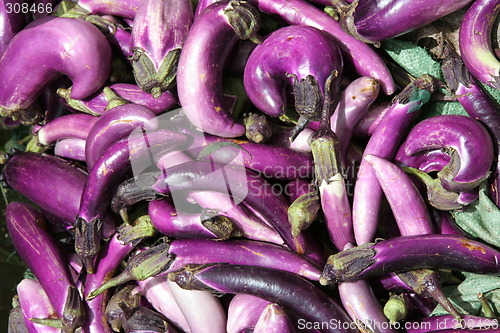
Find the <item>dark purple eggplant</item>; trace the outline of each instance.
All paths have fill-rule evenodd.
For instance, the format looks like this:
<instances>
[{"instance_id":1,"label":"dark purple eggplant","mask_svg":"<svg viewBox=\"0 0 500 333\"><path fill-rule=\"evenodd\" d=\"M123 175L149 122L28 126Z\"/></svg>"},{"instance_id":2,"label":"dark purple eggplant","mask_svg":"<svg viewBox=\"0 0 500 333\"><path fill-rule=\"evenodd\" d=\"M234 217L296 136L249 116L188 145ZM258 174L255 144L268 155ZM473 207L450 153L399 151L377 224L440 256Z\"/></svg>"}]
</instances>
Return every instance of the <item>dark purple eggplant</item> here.
<instances>
[{"instance_id":1,"label":"dark purple eggplant","mask_svg":"<svg viewBox=\"0 0 500 333\"><path fill-rule=\"evenodd\" d=\"M73 83L71 90L71 97L75 99L84 99L102 87L109 75L111 62L111 49L109 43L101 32L90 23L77 19L61 17L45 17L37 20L20 32L13 38L0 61L0 75L3 79L4 88L0 95L0 112L3 116L7 116L28 123L33 123L40 119L37 108L34 103L46 85L61 74L68 76ZM47 39L52 41L51 48L47 47ZM31 75L19 75L20 70ZM27 44L31 45L28 53L25 48Z\"/></svg>"}]
</instances>

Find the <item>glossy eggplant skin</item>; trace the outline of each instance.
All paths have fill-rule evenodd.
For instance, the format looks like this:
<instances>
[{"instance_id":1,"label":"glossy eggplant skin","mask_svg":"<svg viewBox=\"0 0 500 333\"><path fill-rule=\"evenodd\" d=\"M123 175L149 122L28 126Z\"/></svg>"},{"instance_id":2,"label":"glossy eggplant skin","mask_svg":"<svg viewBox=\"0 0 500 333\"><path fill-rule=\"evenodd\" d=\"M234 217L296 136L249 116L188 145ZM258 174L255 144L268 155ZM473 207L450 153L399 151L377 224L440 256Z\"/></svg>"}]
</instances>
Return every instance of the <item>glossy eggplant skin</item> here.
<instances>
[{"instance_id":1,"label":"glossy eggplant skin","mask_svg":"<svg viewBox=\"0 0 500 333\"><path fill-rule=\"evenodd\" d=\"M102 87L110 74L111 62L111 48L107 40L98 28L87 22L80 19L57 17L43 17L33 22L13 38L0 61L0 77L2 77L4 87L0 93L0 113L4 116L12 117L26 123L36 122L41 117L33 104L46 85L61 74L68 76L72 82L71 97L75 99L82 99L90 95ZM47 40L51 41L51 48L47 47ZM30 45L29 51L26 50L26 45ZM24 75L27 71L31 75Z\"/></svg>"},{"instance_id":2,"label":"glossy eggplant skin","mask_svg":"<svg viewBox=\"0 0 500 333\"><path fill-rule=\"evenodd\" d=\"M134 19L140 6L141 0L125 0L117 1L95 0L79 0L78 5L87 11L92 14L99 15L112 15L121 17L129 19Z\"/></svg>"},{"instance_id":3,"label":"glossy eggplant skin","mask_svg":"<svg viewBox=\"0 0 500 333\"><path fill-rule=\"evenodd\" d=\"M2 0L0 3L0 57L2 56L8 45L11 39L23 28L26 23L25 16L22 12L14 12L14 4L21 4L24 2L20 0Z\"/></svg>"}]
</instances>

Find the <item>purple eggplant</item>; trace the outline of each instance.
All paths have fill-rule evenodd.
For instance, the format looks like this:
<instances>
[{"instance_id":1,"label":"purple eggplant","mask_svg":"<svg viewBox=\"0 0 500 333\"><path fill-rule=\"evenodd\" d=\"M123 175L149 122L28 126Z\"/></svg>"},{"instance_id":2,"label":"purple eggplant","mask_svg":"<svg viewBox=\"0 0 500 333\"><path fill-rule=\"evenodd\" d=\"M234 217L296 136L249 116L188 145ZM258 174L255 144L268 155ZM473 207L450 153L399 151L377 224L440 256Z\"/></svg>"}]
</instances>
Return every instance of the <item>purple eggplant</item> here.
<instances>
[{"instance_id":1,"label":"purple eggplant","mask_svg":"<svg viewBox=\"0 0 500 333\"><path fill-rule=\"evenodd\" d=\"M295 180L290 182L286 185L285 190L286 195L290 198L290 202L293 202L300 197L307 194L311 192L314 188L311 183L303 179L297 179Z\"/></svg>"},{"instance_id":2,"label":"purple eggplant","mask_svg":"<svg viewBox=\"0 0 500 333\"><path fill-rule=\"evenodd\" d=\"M18 0L2 0L0 4L0 58L6 49L8 44L13 37L23 28L26 23L26 19L24 15L21 10L15 10L14 6L17 5L21 6L24 1Z\"/></svg>"},{"instance_id":3,"label":"purple eggplant","mask_svg":"<svg viewBox=\"0 0 500 333\"><path fill-rule=\"evenodd\" d=\"M193 20L193 8L190 0L142 0L132 27L132 46L133 54L130 59L132 64L134 76L137 83L143 91L151 93L154 98L160 97L163 92L171 88L174 83L181 50L186 38Z\"/></svg>"},{"instance_id":4,"label":"purple eggplant","mask_svg":"<svg viewBox=\"0 0 500 333\"><path fill-rule=\"evenodd\" d=\"M285 311L277 304L274 303L267 306L264 310L257 322L255 327L253 331L255 333L267 333L271 332L282 333L295 333L295 328L291 320Z\"/></svg>"},{"instance_id":5,"label":"purple eggplant","mask_svg":"<svg viewBox=\"0 0 500 333\"><path fill-rule=\"evenodd\" d=\"M454 12L467 5L471 0L428 1L424 0L416 1L400 0L380 1L360 0L354 2L350 5L342 1L338 1L336 6L340 13L343 28L361 41L369 43L375 43L401 35L426 25L444 16Z\"/></svg>"},{"instance_id":6,"label":"purple eggplant","mask_svg":"<svg viewBox=\"0 0 500 333\"><path fill-rule=\"evenodd\" d=\"M438 234L452 234L460 236L466 236L464 232L460 230L460 229L456 224L453 218L449 212L443 211L433 210L434 226Z\"/></svg>"},{"instance_id":7,"label":"purple eggplant","mask_svg":"<svg viewBox=\"0 0 500 333\"><path fill-rule=\"evenodd\" d=\"M149 94L143 91L137 85L121 83L117 83L109 86L109 88L119 97L131 103L145 106L157 114L160 114L168 110L177 104L177 100L173 93L169 92L164 92L159 98L154 98ZM59 89L58 94L65 99L65 104L75 110L96 115L100 115L106 112L107 108L109 102L104 91L99 92L94 94L89 97L82 100L75 100L70 97L70 90L64 89Z\"/></svg>"},{"instance_id":8,"label":"purple eggplant","mask_svg":"<svg viewBox=\"0 0 500 333\"><path fill-rule=\"evenodd\" d=\"M124 104L113 108L107 111L95 122L87 136L86 156L87 167L90 171L109 146L128 135L138 128L143 128L146 130L154 130L159 125L155 119L156 115L149 109L141 105L133 104Z\"/></svg>"},{"instance_id":9,"label":"purple eggplant","mask_svg":"<svg viewBox=\"0 0 500 333\"><path fill-rule=\"evenodd\" d=\"M378 54L368 45L356 39L343 31L339 22L335 21L327 14L321 10L301 0L251 0L250 2L258 7L263 13L278 15L290 24L311 26L329 33L335 39L343 53L343 59L348 63L352 64L357 72L363 76L372 77L379 82L384 93L390 96L395 90L395 85L390 73L386 66Z\"/></svg>"},{"instance_id":10,"label":"purple eggplant","mask_svg":"<svg viewBox=\"0 0 500 333\"><path fill-rule=\"evenodd\" d=\"M85 161L85 153L86 141L82 139L74 138L69 138L58 141L54 147L54 155L68 159L71 159L79 161Z\"/></svg>"},{"instance_id":11,"label":"purple eggplant","mask_svg":"<svg viewBox=\"0 0 500 333\"><path fill-rule=\"evenodd\" d=\"M385 103L374 104L369 109L365 115L359 122L354 130L353 136L357 137L369 137L374 133L376 128L387 112L390 108L391 104L390 102L383 102Z\"/></svg>"},{"instance_id":12,"label":"purple eggplant","mask_svg":"<svg viewBox=\"0 0 500 333\"><path fill-rule=\"evenodd\" d=\"M482 0L478 1L474 1L473 5L468 9L462 19L460 28L459 41L460 51L461 57L465 65L470 72L476 79L497 89L500 89L500 62L494 53L491 43L492 31L495 20L500 11L500 1L496 0Z\"/></svg>"},{"instance_id":13,"label":"purple eggplant","mask_svg":"<svg viewBox=\"0 0 500 333\"><path fill-rule=\"evenodd\" d=\"M435 78L427 75L424 75L406 87L393 101L392 105L371 137L364 151L363 156L370 154L385 158L390 159L394 156L407 128L421 106L428 101L432 92L436 89L437 83ZM379 211L379 207L382 197L382 191L376 179L375 173L369 165L367 161L363 159L357 175L357 179L354 190L353 207L353 222L355 238L358 245L372 241L376 231Z\"/></svg>"},{"instance_id":14,"label":"purple eggplant","mask_svg":"<svg viewBox=\"0 0 500 333\"><path fill-rule=\"evenodd\" d=\"M222 70L231 50L239 39L254 38L259 25L259 14L256 9L245 2L231 1L220 1L208 7L196 19L191 28L180 56L177 74L177 85L179 100L185 114L194 126L208 133L223 137L239 137L245 133L245 127L234 120L231 115L234 104L224 95L222 87Z\"/></svg>"},{"instance_id":15,"label":"purple eggplant","mask_svg":"<svg viewBox=\"0 0 500 333\"><path fill-rule=\"evenodd\" d=\"M484 126L472 118L459 115L445 115L429 118L422 121L412 128L403 144L406 155L412 155L421 151L433 149L447 149L451 158L449 164L438 173L438 177L446 190L457 192L467 191L476 187L490 175L489 170L493 160L493 144L490 135Z\"/></svg>"},{"instance_id":16,"label":"purple eggplant","mask_svg":"<svg viewBox=\"0 0 500 333\"><path fill-rule=\"evenodd\" d=\"M4 116L12 117L31 124L39 119L34 102L47 84L61 74L68 76L73 83L71 90L71 97L75 99L84 99L102 87L109 75L111 62L111 49L109 43L101 32L90 23L77 19L58 17L45 17L35 21L13 38L0 61L0 75L3 79L4 88L0 95L0 113ZM31 75L18 75L21 69ZM47 40L53 41L51 47L47 48ZM30 44L30 50L26 53L25 46Z\"/></svg>"},{"instance_id":17,"label":"purple eggplant","mask_svg":"<svg viewBox=\"0 0 500 333\"><path fill-rule=\"evenodd\" d=\"M108 1L104 0L79 0L78 5L87 12L96 15L112 15L129 19L134 19L137 13L140 6L141 1L139 0Z\"/></svg>"},{"instance_id":18,"label":"purple eggplant","mask_svg":"<svg viewBox=\"0 0 500 333\"><path fill-rule=\"evenodd\" d=\"M300 130L304 128L308 121L319 121L324 98L326 93L324 88L328 79L332 74L335 79L330 81L331 85L337 89L332 88L332 94L337 95L340 82L342 78L343 60L336 42L327 33L312 27L295 25L278 29L265 38L263 43L257 46L250 55L245 67L244 78L245 91L253 104L263 112L271 116L276 117L283 115L290 101L287 101L286 94L288 86L292 87L295 100L295 108L300 116L299 122ZM324 57L317 57L321 53Z\"/></svg>"},{"instance_id":19,"label":"purple eggplant","mask_svg":"<svg viewBox=\"0 0 500 333\"><path fill-rule=\"evenodd\" d=\"M228 307L227 330L228 333L238 333L253 329L258 321L260 316L266 307L271 304L271 303L261 298L244 294L236 294L231 300Z\"/></svg>"},{"instance_id":20,"label":"purple eggplant","mask_svg":"<svg viewBox=\"0 0 500 333\"><path fill-rule=\"evenodd\" d=\"M484 274L498 274L500 270L500 252L479 242L455 235L419 235L415 236L403 236L394 238L376 243L368 243L330 256L321 276L320 283L326 285L333 283L367 278L391 272L400 272L426 268L433 269L449 269ZM471 266L471 262L476 263Z\"/></svg>"},{"instance_id":21,"label":"purple eggplant","mask_svg":"<svg viewBox=\"0 0 500 333\"><path fill-rule=\"evenodd\" d=\"M221 264L223 265L197 265L185 266L183 270L169 274L169 279L175 282L183 288L193 290L206 290L225 293L242 293L259 297L282 306L293 316L300 318L298 323L329 323L333 322L338 325L328 325L322 327L324 332L358 332L356 326L340 306L312 283L291 273L272 269L259 267Z\"/></svg>"},{"instance_id":22,"label":"purple eggplant","mask_svg":"<svg viewBox=\"0 0 500 333\"><path fill-rule=\"evenodd\" d=\"M450 161L450 156L441 150L440 149L430 150L426 150L415 154L411 156L406 155L404 151L404 144L398 151L394 159L396 161L401 165L407 167L415 168L427 173L435 171L441 171Z\"/></svg>"},{"instance_id":23,"label":"purple eggplant","mask_svg":"<svg viewBox=\"0 0 500 333\"><path fill-rule=\"evenodd\" d=\"M69 272L69 268L61 254L54 239L41 227L44 217L28 204L14 202L7 205L6 216L6 224L13 244L18 254L38 280L45 291L61 320L62 326L65 332L73 332L82 325L85 319L85 310L82 301Z\"/></svg>"}]
</instances>

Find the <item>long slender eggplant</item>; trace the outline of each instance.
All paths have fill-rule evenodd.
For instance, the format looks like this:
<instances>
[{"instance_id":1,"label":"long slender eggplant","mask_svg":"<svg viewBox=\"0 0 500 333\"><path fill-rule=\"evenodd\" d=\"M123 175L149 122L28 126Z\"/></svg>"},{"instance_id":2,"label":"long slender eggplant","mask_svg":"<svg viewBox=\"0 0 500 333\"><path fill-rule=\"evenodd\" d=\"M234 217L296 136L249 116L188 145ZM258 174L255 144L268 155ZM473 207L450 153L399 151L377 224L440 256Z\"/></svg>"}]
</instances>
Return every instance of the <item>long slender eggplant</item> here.
<instances>
[{"instance_id":1,"label":"long slender eggplant","mask_svg":"<svg viewBox=\"0 0 500 333\"><path fill-rule=\"evenodd\" d=\"M392 105L371 137L364 151L363 156L370 154L389 159L394 156L407 128L421 106L429 100L431 94L436 88L437 83L432 76L424 75L406 87L394 100ZM382 190L378 184L374 172L366 160L362 160L360 165L354 190L353 209L353 222L356 241L358 245L372 241L376 230L379 211L379 207L382 197Z\"/></svg>"},{"instance_id":2,"label":"long slender eggplant","mask_svg":"<svg viewBox=\"0 0 500 333\"><path fill-rule=\"evenodd\" d=\"M131 167L131 161L142 162L146 159L151 158L150 154L155 155L178 147L186 143L187 136L167 130L158 131L123 139L110 146L97 162L89 175L81 196L80 208L76 218L75 227L75 250L84 260L87 270L92 271L93 263L98 251L101 237L102 218L111 200L114 191L121 181L123 177Z\"/></svg>"},{"instance_id":3,"label":"long slender eggplant","mask_svg":"<svg viewBox=\"0 0 500 333\"><path fill-rule=\"evenodd\" d=\"M26 23L25 15L20 10L16 11L14 9L15 4L20 5L24 2L20 0L2 0L0 3L0 58L6 49L8 44L13 37L23 28Z\"/></svg>"},{"instance_id":4,"label":"long slender eggplant","mask_svg":"<svg viewBox=\"0 0 500 333\"><path fill-rule=\"evenodd\" d=\"M143 128L149 131L156 129L158 122L154 119L157 115L149 109L141 105L133 104L124 104L113 108L104 113L95 123L88 134L86 148L86 160L88 169L91 170L109 146L128 135L139 128Z\"/></svg>"},{"instance_id":5,"label":"long slender eggplant","mask_svg":"<svg viewBox=\"0 0 500 333\"><path fill-rule=\"evenodd\" d=\"M45 291L61 320L62 326L65 332L73 332L82 325L85 319L85 311L83 303L70 275L69 268L61 254L54 239L41 227L44 217L31 206L23 203L12 202L7 206L6 215L6 224L13 244L17 252L33 273Z\"/></svg>"},{"instance_id":6,"label":"long slender eggplant","mask_svg":"<svg viewBox=\"0 0 500 333\"><path fill-rule=\"evenodd\" d=\"M54 155L68 159L71 159L84 162L85 160L85 153L86 141L82 139L74 138L63 139L58 141L54 147Z\"/></svg>"},{"instance_id":7,"label":"long slender eggplant","mask_svg":"<svg viewBox=\"0 0 500 333\"><path fill-rule=\"evenodd\" d=\"M231 115L233 105L223 93L222 80L222 70L231 50L239 39L254 38L259 26L259 14L256 9L245 2L231 1L220 1L205 9L202 14L197 17L191 28L183 47L178 66L177 77L177 85L179 100L185 114L194 125L205 132L223 137L239 137L245 133L245 127L234 120ZM209 123L206 119L210 119Z\"/></svg>"},{"instance_id":8,"label":"long slender eggplant","mask_svg":"<svg viewBox=\"0 0 500 333\"><path fill-rule=\"evenodd\" d=\"M109 86L109 87L118 97L135 104L142 105L150 109L157 114L160 114L171 108L177 104L177 99L173 93L169 92L164 92L159 98L153 98L150 94L143 91L136 84L116 83ZM70 97L71 90L65 89L59 89L58 94L65 99L66 105L72 109L86 113L97 115L100 115L106 112L109 101L104 91L98 92L82 100L75 100Z\"/></svg>"},{"instance_id":9,"label":"long slender eggplant","mask_svg":"<svg viewBox=\"0 0 500 333\"><path fill-rule=\"evenodd\" d=\"M444 16L454 12L467 5L472 0L424 1L426 0L416 1L400 0L380 1L358 0L349 5L343 1L335 1L340 12L343 28L357 38L364 42L375 43L401 35L426 25Z\"/></svg>"},{"instance_id":10,"label":"long slender eggplant","mask_svg":"<svg viewBox=\"0 0 500 333\"><path fill-rule=\"evenodd\" d=\"M479 84L469 73L466 69L460 57L455 52L449 52L442 65L443 73L450 89L454 92L458 102L462 105L467 113L473 118L481 122L489 131L495 143L494 147L496 155L494 160L495 170L491 183L490 196L496 205L500 207L500 152L499 148L500 140L500 106Z\"/></svg>"},{"instance_id":11,"label":"long slender eggplant","mask_svg":"<svg viewBox=\"0 0 500 333\"><path fill-rule=\"evenodd\" d=\"M421 151L433 149L448 149L451 158L449 164L437 174L444 188L450 191L459 192L470 190L476 187L490 175L489 170L493 160L493 144L489 133L481 123L469 117L458 115L443 115L429 118L422 121L412 128L403 144L406 155L411 155Z\"/></svg>"},{"instance_id":12,"label":"long slender eggplant","mask_svg":"<svg viewBox=\"0 0 500 333\"><path fill-rule=\"evenodd\" d=\"M132 64L134 76L137 83L144 91L152 94L156 98L173 86L176 76L177 67L182 47L188 34L193 18L193 8L190 0L142 0L132 26L132 45L133 55L130 59Z\"/></svg>"},{"instance_id":13,"label":"long slender eggplant","mask_svg":"<svg viewBox=\"0 0 500 333\"><path fill-rule=\"evenodd\" d=\"M326 285L337 282L357 280L392 272L399 272L425 268L434 269L449 269L484 274L498 274L500 270L500 252L479 242L455 235L419 235L415 236L403 236L394 238L376 243L368 243L330 256L320 279L321 284ZM471 266L471 262L476 263Z\"/></svg>"},{"instance_id":14,"label":"long slender eggplant","mask_svg":"<svg viewBox=\"0 0 500 333\"><path fill-rule=\"evenodd\" d=\"M338 325L328 325L322 327L324 332L358 332L356 326L340 306L312 283L291 273L267 268L248 266L221 264L223 265L198 265L186 266L182 271L169 273L169 279L183 288L193 290L206 290L225 293L241 293L256 296L281 305L293 316L301 318L303 322L320 323L327 323L334 322Z\"/></svg>"},{"instance_id":15,"label":"long slender eggplant","mask_svg":"<svg viewBox=\"0 0 500 333\"><path fill-rule=\"evenodd\" d=\"M263 43L257 46L250 55L245 67L244 78L245 91L253 104L263 112L271 116L276 117L283 115L286 111L288 104L292 104L287 99L287 88L292 87L295 100L295 109L300 114L299 125L300 130L306 126L308 121L319 121L323 102L326 93L324 88L329 77L334 74L335 79L331 81L331 86L338 86L342 77L343 63L342 56L336 42L327 33L312 27L295 25L281 28L268 35ZM321 53L324 57L317 57Z\"/></svg>"},{"instance_id":16,"label":"long slender eggplant","mask_svg":"<svg viewBox=\"0 0 500 333\"><path fill-rule=\"evenodd\" d=\"M265 308L271 303L261 298L244 294L236 294L231 300L228 307L227 330L228 333L239 333L246 330L254 329L255 326Z\"/></svg>"},{"instance_id":17,"label":"long slender eggplant","mask_svg":"<svg viewBox=\"0 0 500 333\"><path fill-rule=\"evenodd\" d=\"M58 17L44 17L32 23L12 39L0 62L0 75L3 79L4 88L0 95L0 114L29 123L36 122L39 118L34 102L41 93L46 85L61 74L68 76L73 83L70 96L75 99L84 99L102 87L109 75L111 62L111 49L109 43L101 32L90 23L77 19ZM48 49L46 40L50 40L54 43ZM29 43L31 52L26 52L25 47ZM31 75L20 75L20 70Z\"/></svg>"},{"instance_id":18,"label":"long slender eggplant","mask_svg":"<svg viewBox=\"0 0 500 333\"><path fill-rule=\"evenodd\" d=\"M291 320L285 311L277 304L274 303L269 305L265 308L258 321L254 329L253 333L265 333L272 332L291 333L295 333L295 328Z\"/></svg>"},{"instance_id":19,"label":"long slender eggplant","mask_svg":"<svg viewBox=\"0 0 500 333\"><path fill-rule=\"evenodd\" d=\"M463 17L461 22L459 38L460 54L465 65L470 72L476 79L497 89L500 89L500 62L493 51L491 40L493 26L496 18L500 11L500 1L496 0L482 0L480 1L474 1L473 5L469 8Z\"/></svg>"},{"instance_id":20,"label":"long slender eggplant","mask_svg":"<svg viewBox=\"0 0 500 333\"><path fill-rule=\"evenodd\" d=\"M273 14L278 15L290 24L311 26L327 32L337 41L343 53L343 59L348 63L353 65L355 70L362 76L372 77L380 83L383 92L388 95L394 94L395 89L395 85L391 75L385 64L377 53L368 45L356 39L342 30L340 23L334 20L327 14L321 10L306 2L301 0L251 0L250 2L256 5L262 11L267 14Z\"/></svg>"},{"instance_id":21,"label":"long slender eggplant","mask_svg":"<svg viewBox=\"0 0 500 333\"><path fill-rule=\"evenodd\" d=\"M129 19L134 19L137 14L141 1L137 0L114 1L98 0L79 0L77 5L89 13L96 15L112 15Z\"/></svg>"},{"instance_id":22,"label":"long slender eggplant","mask_svg":"<svg viewBox=\"0 0 500 333\"><path fill-rule=\"evenodd\" d=\"M374 104L369 109L365 115L359 122L354 131L353 135L356 137L369 137L374 133L376 128L387 112L390 108L392 102L383 102L385 103Z\"/></svg>"}]
</instances>

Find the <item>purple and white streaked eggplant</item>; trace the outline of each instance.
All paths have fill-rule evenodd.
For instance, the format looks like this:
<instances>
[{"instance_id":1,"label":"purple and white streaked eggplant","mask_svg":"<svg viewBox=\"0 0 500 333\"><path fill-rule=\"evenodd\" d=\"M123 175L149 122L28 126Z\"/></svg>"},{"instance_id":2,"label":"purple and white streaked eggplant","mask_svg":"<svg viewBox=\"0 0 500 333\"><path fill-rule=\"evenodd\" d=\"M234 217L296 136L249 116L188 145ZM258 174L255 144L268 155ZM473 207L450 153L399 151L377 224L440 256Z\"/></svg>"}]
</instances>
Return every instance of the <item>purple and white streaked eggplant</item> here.
<instances>
[{"instance_id":1,"label":"purple and white streaked eggplant","mask_svg":"<svg viewBox=\"0 0 500 333\"><path fill-rule=\"evenodd\" d=\"M331 92L335 97L338 93L343 70L343 63L342 56L336 42L327 33L312 27L295 25L278 29L265 38L262 44L258 45L250 55L245 67L244 78L245 91L253 104L263 112L273 117L284 115L288 104L292 104L286 99L288 85L292 87L295 100L295 108L300 116L299 122L300 130L304 128L309 121L319 121L325 93L325 86L328 79L332 74L335 79L330 81L332 88ZM325 55L319 58L317 54Z\"/></svg>"},{"instance_id":2,"label":"purple and white streaked eggplant","mask_svg":"<svg viewBox=\"0 0 500 333\"><path fill-rule=\"evenodd\" d=\"M425 119L412 128L403 144L406 155L412 155L421 151L433 149L446 149L451 158L449 163L438 173L438 177L445 189L450 191L459 192L470 190L476 187L490 175L489 170L493 160L493 144L489 133L481 123L469 117L458 115L445 115Z\"/></svg>"},{"instance_id":3,"label":"purple and white streaked eggplant","mask_svg":"<svg viewBox=\"0 0 500 333\"><path fill-rule=\"evenodd\" d=\"M234 98L228 98L223 94L222 77L223 66L227 59L231 50L239 39L253 39L259 27L259 14L257 10L246 2L230 1L220 1L208 7L197 17L190 30L180 57L177 74L177 85L179 100L185 114L193 125L207 133L223 137L239 137L245 133L245 127L241 124L236 122L231 115L234 104ZM209 123L206 119L210 119Z\"/></svg>"},{"instance_id":4,"label":"purple and white streaked eggplant","mask_svg":"<svg viewBox=\"0 0 500 333\"><path fill-rule=\"evenodd\" d=\"M54 319L54 323L60 320L52 304L43 288L38 281L30 279L23 279L17 286L17 294L19 297L20 306L28 332L37 333L37 332L56 333L62 332L59 328L51 327L33 322L29 319Z\"/></svg>"},{"instance_id":5,"label":"purple and white streaked eggplant","mask_svg":"<svg viewBox=\"0 0 500 333\"><path fill-rule=\"evenodd\" d=\"M368 243L330 256L321 276L320 284L327 285L337 282L349 281L367 278L391 272L400 272L426 268L433 269L449 269L484 274L498 274L500 270L500 252L479 242L455 235L419 235L415 236L402 236L374 243ZM471 262L476 263L471 266Z\"/></svg>"},{"instance_id":6,"label":"purple and white streaked eggplant","mask_svg":"<svg viewBox=\"0 0 500 333\"><path fill-rule=\"evenodd\" d=\"M132 46L133 54L130 59L132 64L134 76L137 83L143 91L150 93L156 98L173 86L175 81L180 52L188 34L193 18L193 8L190 0L142 0L132 26Z\"/></svg>"},{"instance_id":7,"label":"purple and white streaked eggplant","mask_svg":"<svg viewBox=\"0 0 500 333\"><path fill-rule=\"evenodd\" d=\"M481 122L489 131L494 141L496 157L495 162L495 171L491 183L490 196L496 205L500 207L500 151L498 147L500 140L500 106L480 85L470 74L466 69L460 57L455 52L449 52L443 62L442 67L445 78L448 85L456 97L458 102L462 105L467 113L473 118Z\"/></svg>"},{"instance_id":8,"label":"purple and white streaked eggplant","mask_svg":"<svg viewBox=\"0 0 500 333\"><path fill-rule=\"evenodd\" d=\"M191 290L186 290L180 287L175 283L167 279L167 283L171 291L173 296L187 321L191 332L208 333L226 333L227 318L226 314L218 298L209 291Z\"/></svg>"},{"instance_id":9,"label":"purple and white streaked eggplant","mask_svg":"<svg viewBox=\"0 0 500 333\"><path fill-rule=\"evenodd\" d=\"M236 294L231 300L228 307L227 326L227 333L238 333L253 329L258 321L260 316L266 307L271 304L271 303L261 298L244 294Z\"/></svg>"},{"instance_id":10,"label":"purple and white streaked eggplant","mask_svg":"<svg viewBox=\"0 0 500 333\"><path fill-rule=\"evenodd\" d=\"M6 49L8 44L13 37L23 28L26 23L26 18L24 14L19 9L17 12L13 9L15 4L19 5L24 2L20 0L2 0L0 3L0 58Z\"/></svg>"},{"instance_id":11,"label":"purple and white streaked eggplant","mask_svg":"<svg viewBox=\"0 0 500 333\"><path fill-rule=\"evenodd\" d=\"M141 105L133 104L123 104L115 107L102 114L92 127L88 134L86 141L86 160L88 169L91 171L95 164L109 146L128 135L139 128L143 128L149 131L156 129L158 124L155 113L146 107Z\"/></svg>"},{"instance_id":12,"label":"purple and white streaked eggplant","mask_svg":"<svg viewBox=\"0 0 500 333\"><path fill-rule=\"evenodd\" d=\"M462 18L460 29L459 40L460 51L461 57L465 65L472 75L481 82L497 89L500 89L500 63L493 50L491 42L492 29L496 18L500 11L500 1L496 0L483 0L475 1Z\"/></svg>"},{"instance_id":13,"label":"purple and white streaked eggplant","mask_svg":"<svg viewBox=\"0 0 500 333\"><path fill-rule=\"evenodd\" d=\"M114 1L98 0L79 0L77 5L89 13L96 15L111 15L129 19L134 19L137 13L140 6L141 1L137 0Z\"/></svg>"},{"instance_id":14,"label":"purple and white streaked eggplant","mask_svg":"<svg viewBox=\"0 0 500 333\"><path fill-rule=\"evenodd\" d=\"M19 119L23 122L32 123L38 119L36 108L33 104L46 85L61 74L68 76L73 83L70 96L75 99L84 99L102 87L109 75L111 62L111 49L109 43L101 32L90 23L77 19L58 17L44 17L33 22L28 27L17 34L11 41L0 62L0 75L5 86L0 95L0 113L4 116ZM46 39L53 41L53 45L48 49ZM25 48L27 44L31 45L30 52L26 52ZM20 70L31 73L29 75L20 75Z\"/></svg>"},{"instance_id":15,"label":"purple and white streaked eggplant","mask_svg":"<svg viewBox=\"0 0 500 333\"><path fill-rule=\"evenodd\" d=\"M397 0L385 1L380 1L358 0L349 5L343 1L338 1L336 6L340 12L343 28L357 38L364 42L371 43L375 43L401 35L421 27L460 9L472 1L470 0L460 0L438 1L434 2L422 0L418 1Z\"/></svg>"},{"instance_id":16,"label":"purple and white streaked eggplant","mask_svg":"<svg viewBox=\"0 0 500 333\"><path fill-rule=\"evenodd\" d=\"M85 310L82 301L69 272L69 268L60 252L54 239L41 227L45 218L31 206L23 203L12 202L6 208L6 224L13 244L18 254L31 270L45 291L61 321L64 332L73 332L82 325L85 319ZM44 249L43 253L39 249Z\"/></svg>"},{"instance_id":17,"label":"purple and white streaked eggplant","mask_svg":"<svg viewBox=\"0 0 500 333\"><path fill-rule=\"evenodd\" d=\"M131 103L145 106L157 114L160 114L171 108L177 104L177 99L172 92L164 92L159 98L153 98L150 94L143 91L137 85L121 83L117 83L109 86L109 88L119 97ZM106 112L109 101L104 91L97 92L89 97L81 100L76 100L71 98L70 95L71 90L65 89L59 89L58 94L65 99L65 102L67 106L75 110L95 115L100 115Z\"/></svg>"},{"instance_id":18,"label":"purple and white streaked eggplant","mask_svg":"<svg viewBox=\"0 0 500 333\"><path fill-rule=\"evenodd\" d=\"M159 130L159 131L142 134L122 139L109 147L96 163L89 175L81 196L80 206L75 223L75 250L84 260L87 270L92 271L93 261L98 252L101 235L102 219L111 200L114 192L124 176L131 169L131 160L142 161L146 158L150 159L150 154L155 155L177 148L187 142L187 136L167 130Z\"/></svg>"},{"instance_id":19,"label":"purple and white streaked eggplant","mask_svg":"<svg viewBox=\"0 0 500 333\"><path fill-rule=\"evenodd\" d=\"M390 95L394 93L395 89L395 85L391 75L385 64L378 54L368 45L356 39L343 31L339 22L332 19L328 14L308 3L301 0L251 0L250 2L255 5L262 11L267 14L273 14L278 15L285 20L288 24L310 26L328 32L338 43L343 55L343 59L348 63L353 65L355 70L362 76L372 77L379 82L384 93Z\"/></svg>"},{"instance_id":20,"label":"purple and white streaked eggplant","mask_svg":"<svg viewBox=\"0 0 500 333\"><path fill-rule=\"evenodd\" d=\"M440 316L433 316L423 319L419 322L412 322L411 326L407 330L408 333L423 333L433 331L438 331L443 330L465 328L470 329L486 327L493 327L498 326L498 319L494 318L487 318L475 316L468 315L464 315L461 321L455 320L452 316L448 315L442 315Z\"/></svg>"},{"instance_id":21,"label":"purple and white streaked eggplant","mask_svg":"<svg viewBox=\"0 0 500 333\"><path fill-rule=\"evenodd\" d=\"M298 317L307 322L314 322L318 323L335 321L339 325L335 327L327 325L323 332L357 332L356 326L340 306L312 283L291 273L260 267L222 264L223 265L196 265L186 266L181 271L169 273L169 279L183 288L193 290L205 290L222 293L247 294L259 297L282 306L293 317Z\"/></svg>"},{"instance_id":22,"label":"purple and white streaked eggplant","mask_svg":"<svg viewBox=\"0 0 500 333\"><path fill-rule=\"evenodd\" d=\"M74 138L68 138L60 140L55 144L54 149L54 155L65 158L85 162L85 153L86 141L82 139Z\"/></svg>"},{"instance_id":23,"label":"purple and white streaked eggplant","mask_svg":"<svg viewBox=\"0 0 500 333\"><path fill-rule=\"evenodd\" d=\"M255 333L296 333L295 328L291 320L283 308L277 304L273 303L266 307L257 322L253 331Z\"/></svg>"},{"instance_id":24,"label":"purple and white streaked eggplant","mask_svg":"<svg viewBox=\"0 0 500 333\"><path fill-rule=\"evenodd\" d=\"M371 137L364 151L363 156L370 154L378 156L383 158L390 159L394 156L405 133L405 130L416 115L421 106L429 100L437 85L436 79L428 75L423 75L418 79L404 89L393 101L392 105ZM376 231L380 204L382 197L382 190L376 179L375 173L366 160L363 159L360 165L354 190L353 207L353 222L355 238L358 245L372 241Z\"/></svg>"},{"instance_id":25,"label":"purple and white streaked eggplant","mask_svg":"<svg viewBox=\"0 0 500 333\"><path fill-rule=\"evenodd\" d=\"M191 332L187 321L175 300L170 289L167 277L163 276L151 277L143 281L139 281L137 282L141 289L144 296L158 312L162 313L166 318L176 326L188 333Z\"/></svg>"}]
</instances>

